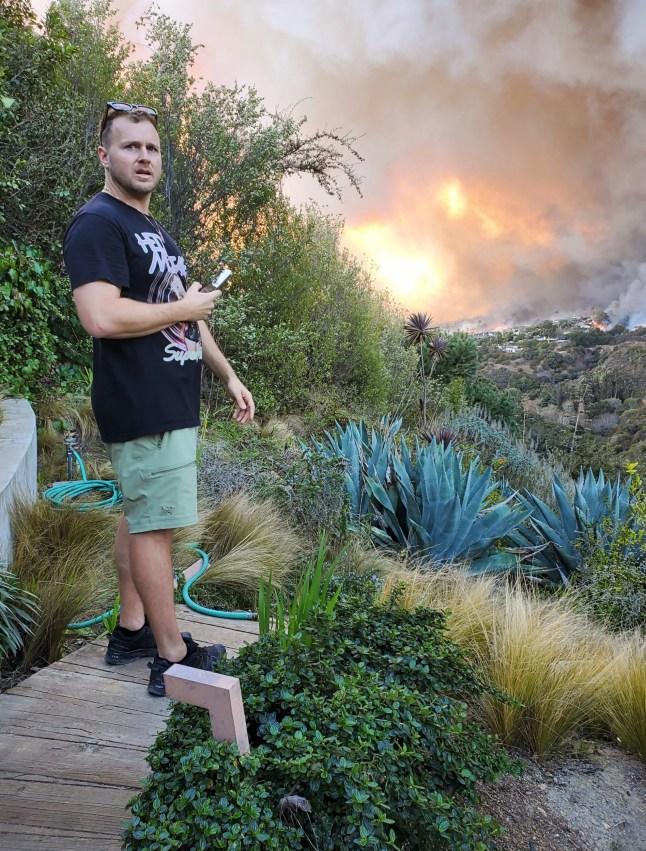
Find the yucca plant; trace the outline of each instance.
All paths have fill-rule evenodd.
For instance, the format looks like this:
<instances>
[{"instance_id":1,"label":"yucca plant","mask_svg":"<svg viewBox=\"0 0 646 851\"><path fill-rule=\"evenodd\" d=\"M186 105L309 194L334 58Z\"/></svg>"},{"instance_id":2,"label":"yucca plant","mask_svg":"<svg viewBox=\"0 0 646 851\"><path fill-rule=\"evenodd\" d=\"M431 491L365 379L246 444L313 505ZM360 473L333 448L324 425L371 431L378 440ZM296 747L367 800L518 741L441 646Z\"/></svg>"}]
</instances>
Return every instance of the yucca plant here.
<instances>
[{"instance_id":1,"label":"yucca plant","mask_svg":"<svg viewBox=\"0 0 646 851\"><path fill-rule=\"evenodd\" d=\"M258 597L258 613L259 631L261 635L273 631L278 633L283 649L286 649L292 637L300 633L302 643L310 647L313 639L312 634L302 633L302 629L315 611L322 611L330 617L337 603L342 589L342 583L339 583L335 591L330 593L331 582L338 565L344 554L343 550L330 561L327 560L327 537L324 532L321 536L316 558L308 563L298 583L292 600L289 602L284 591L275 591L273 597L276 617L272 617L272 603L271 580L267 584L261 579Z\"/></svg>"},{"instance_id":2,"label":"yucca plant","mask_svg":"<svg viewBox=\"0 0 646 851\"><path fill-rule=\"evenodd\" d=\"M24 646L25 636L31 633L38 610L36 598L22 587L16 575L12 572L0 569L0 668L9 660L13 658Z\"/></svg>"},{"instance_id":3,"label":"yucca plant","mask_svg":"<svg viewBox=\"0 0 646 851\"><path fill-rule=\"evenodd\" d=\"M519 565L515 553L496 550L496 544L507 536L530 514L514 503L512 497L490 504L490 498L498 486L491 476L491 468L481 469L477 457L463 471L463 456L451 444L443 445L434 440L426 447L416 441L415 462L411 457L403 437L401 443L401 459L393 454L391 479L366 476L365 483L376 522L372 528L373 537L385 546L400 546L431 564L469 560L471 572L508 570Z\"/></svg>"},{"instance_id":4,"label":"yucca plant","mask_svg":"<svg viewBox=\"0 0 646 851\"><path fill-rule=\"evenodd\" d=\"M370 502L364 481L366 475L382 480L389 479L391 466L393 442L402 425L402 418L391 421L387 415L380 422L380 430L373 429L369 432L363 420L356 423L350 421L345 428L336 422L336 433L325 432L327 443L312 438L314 448L326 457L343 459L346 463L345 482L350 502L351 518L356 521L370 513Z\"/></svg>"},{"instance_id":5,"label":"yucca plant","mask_svg":"<svg viewBox=\"0 0 646 851\"><path fill-rule=\"evenodd\" d=\"M630 483L623 484L618 477L614 484L606 480L603 471L596 477L589 469L585 476L581 470L575 489L574 502L568 498L566 488L555 474L552 487L556 509L552 510L547 504L529 492L524 495L518 494L518 499L530 515L525 523L509 534L510 541L517 546L533 552L532 560L533 566L544 573L553 581L559 581L567 586L571 575L583 566L583 546L592 541L596 547L608 548L623 525L631 522L630 513L631 498ZM636 556L640 553L630 552L625 555Z\"/></svg>"}]
</instances>

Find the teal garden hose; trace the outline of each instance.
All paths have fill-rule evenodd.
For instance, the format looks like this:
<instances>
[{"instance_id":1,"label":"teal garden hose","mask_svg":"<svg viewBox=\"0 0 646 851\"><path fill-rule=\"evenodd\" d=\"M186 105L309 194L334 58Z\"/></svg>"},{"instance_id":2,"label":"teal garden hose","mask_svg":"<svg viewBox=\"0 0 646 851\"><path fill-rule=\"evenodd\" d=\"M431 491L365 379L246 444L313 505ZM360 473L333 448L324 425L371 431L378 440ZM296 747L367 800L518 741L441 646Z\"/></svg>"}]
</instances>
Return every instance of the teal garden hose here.
<instances>
[{"instance_id":1,"label":"teal garden hose","mask_svg":"<svg viewBox=\"0 0 646 851\"><path fill-rule=\"evenodd\" d=\"M79 466L82 476L82 480L59 483L47 489L42 496L57 507L71 505L81 511L118 507L122 502L122 496L116 481L100 480L88 480L82 460L77 451L68 442L68 455L73 455ZM240 620L258 620L257 613L246 611L228 611L211 609L200 605L192 599L189 593L191 586L205 573L209 566L208 554L202 550L195 544L188 544L201 558L202 564L198 571L182 587L182 597L187 606L194 611L208 616ZM112 613L112 609L102 614L82 622L69 623L68 629L81 629L99 624ZM92 491L105 492L106 496L99 501L83 502L77 501Z\"/></svg>"}]
</instances>

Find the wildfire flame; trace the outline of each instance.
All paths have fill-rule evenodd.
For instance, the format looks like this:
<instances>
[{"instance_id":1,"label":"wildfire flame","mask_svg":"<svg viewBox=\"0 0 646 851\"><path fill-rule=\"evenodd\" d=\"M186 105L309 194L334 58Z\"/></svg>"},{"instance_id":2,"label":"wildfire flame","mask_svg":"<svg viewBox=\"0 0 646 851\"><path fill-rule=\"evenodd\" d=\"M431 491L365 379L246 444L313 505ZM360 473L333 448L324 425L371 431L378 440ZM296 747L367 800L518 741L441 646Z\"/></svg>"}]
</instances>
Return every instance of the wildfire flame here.
<instances>
[{"instance_id":1,"label":"wildfire flame","mask_svg":"<svg viewBox=\"0 0 646 851\"><path fill-rule=\"evenodd\" d=\"M393 200L390 208L366 221L347 224L345 234L347 245L355 253L367 255L377 266L377 282L391 289L395 297L406 307L414 309L427 308L442 321L454 320L485 312L491 289L512 280L519 251L533 252L533 270L547 277L560 267L562 256L556 235L557 225L539 211L547 207L521 192L512 192L494 184L475 181L470 185L456 176L450 176L425 187L393 179ZM466 279L470 283L468 301L460 302ZM475 268L481 270L480 281L469 270ZM488 248L493 242L497 248L494 254Z\"/></svg>"},{"instance_id":2,"label":"wildfire flame","mask_svg":"<svg viewBox=\"0 0 646 851\"><path fill-rule=\"evenodd\" d=\"M355 253L364 254L376 264L378 280L392 289L395 295L407 304L422 303L427 299L438 295L445 287L449 270L448 266L433 249L423 251L408 251L405 236L401 235L393 224L373 221L356 227L346 226L345 237L349 246Z\"/></svg>"}]
</instances>

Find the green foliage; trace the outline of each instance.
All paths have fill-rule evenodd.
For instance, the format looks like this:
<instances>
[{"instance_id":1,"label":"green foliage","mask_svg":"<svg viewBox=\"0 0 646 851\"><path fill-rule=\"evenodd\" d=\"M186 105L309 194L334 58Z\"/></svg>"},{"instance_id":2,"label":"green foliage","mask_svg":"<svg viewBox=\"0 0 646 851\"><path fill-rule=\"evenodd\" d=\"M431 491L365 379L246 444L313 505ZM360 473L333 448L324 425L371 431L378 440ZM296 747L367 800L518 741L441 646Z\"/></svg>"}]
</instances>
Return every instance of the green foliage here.
<instances>
[{"instance_id":1,"label":"green foliage","mask_svg":"<svg viewBox=\"0 0 646 851\"><path fill-rule=\"evenodd\" d=\"M583 547L592 545L606 551L616 547L623 557L643 559L643 549L640 521L631 511L631 490L617 478L613 486L607 481L602 470L596 478L591 469L584 475L582 470L575 487L574 499L572 503L560 479L555 474L553 482L555 511L533 494L517 495L521 503L531 514L525 525L513 531L509 537L516 545L533 549L532 563L542 569L550 579L567 585L571 576L581 569L583 562ZM635 533L627 537L621 530L628 528Z\"/></svg>"},{"instance_id":2,"label":"green foliage","mask_svg":"<svg viewBox=\"0 0 646 851\"><path fill-rule=\"evenodd\" d=\"M271 496L284 511L289 514L291 521L313 541L325 530L333 537L344 538L348 525L348 500L343 478L344 472L338 461L312 451L295 458L288 454L279 459L271 474L258 481L256 490L259 496Z\"/></svg>"},{"instance_id":3,"label":"green foliage","mask_svg":"<svg viewBox=\"0 0 646 851\"><path fill-rule=\"evenodd\" d=\"M505 425L517 433L522 412L521 395L517 389L511 388L500 391L494 382L487 378L479 376L469 383L466 388L467 401L472 405L479 405L483 407L491 418Z\"/></svg>"},{"instance_id":4,"label":"green foliage","mask_svg":"<svg viewBox=\"0 0 646 851\"><path fill-rule=\"evenodd\" d=\"M316 452L303 453L292 436L284 442L264 437L252 428L241 429L236 425L218 423L217 429L203 445L199 465L199 491L218 503L230 495L246 489L262 499L271 499L289 518L291 522L313 542L317 541L322 530L327 529L331 535L344 536L347 525L347 499L343 479L343 468L340 462Z\"/></svg>"},{"instance_id":5,"label":"green foliage","mask_svg":"<svg viewBox=\"0 0 646 851\"><path fill-rule=\"evenodd\" d=\"M18 245L14 241L0 250L0 318L3 328L3 345L0 350L0 383L11 393L32 397L43 390L43 382L49 379L59 386L61 382L56 373L61 360L66 360L74 343L77 348L75 360L80 361L84 352L88 352L87 342L79 343L75 338L75 331L80 325L71 321L73 311L68 284L53 272L52 266L37 249Z\"/></svg>"},{"instance_id":6,"label":"green foliage","mask_svg":"<svg viewBox=\"0 0 646 851\"><path fill-rule=\"evenodd\" d=\"M253 86L228 88L207 83L197 93L192 70L200 45L193 44L190 25L179 23L153 9L140 20L149 55L125 69L128 96L133 102L154 104L159 110L159 126L166 173L160 215L193 262L194 268L202 276L222 252L227 253L245 246L265 221L265 210L278 196L282 179L291 174L311 174L330 194L339 194L339 176L358 189L358 181L352 166L360 158L353 148L353 139L324 130L305 135L306 118L295 118L290 112L270 114Z\"/></svg>"},{"instance_id":7,"label":"green foliage","mask_svg":"<svg viewBox=\"0 0 646 851\"><path fill-rule=\"evenodd\" d=\"M487 411L477 408L461 411L456 417L442 417L441 423L459 435L459 443L473 448L484 464L494 466L499 477L505 479L513 490L528 489L545 501L552 499L552 476L554 471L558 471L562 478L566 477L567 471L546 453L541 457L530 447L521 442L504 424L492 421Z\"/></svg>"},{"instance_id":8,"label":"green foliage","mask_svg":"<svg viewBox=\"0 0 646 851\"><path fill-rule=\"evenodd\" d=\"M35 28L32 13L22 18L0 16L4 23L0 28L0 76L5 78L5 92L15 101L8 119L0 122L0 162L9 165L0 167L0 243L13 239L40 248L51 260L56 256L65 229L74 212L100 184L101 173L96 160L96 127L106 99L120 96L119 73L128 51L117 28L109 23L112 13L110 0L55 0L48 11L43 29Z\"/></svg>"},{"instance_id":9,"label":"green foliage","mask_svg":"<svg viewBox=\"0 0 646 851\"><path fill-rule=\"evenodd\" d=\"M448 337L448 345L441 359L438 360L435 366L433 376L446 385L456 378L463 378L468 385L475 377L478 366L478 350L476 341L471 335L465 332L456 332Z\"/></svg>"},{"instance_id":10,"label":"green foliage","mask_svg":"<svg viewBox=\"0 0 646 851\"><path fill-rule=\"evenodd\" d=\"M32 625L38 612L36 598L22 587L16 575L0 567L0 668L23 648L26 635L32 633Z\"/></svg>"},{"instance_id":11,"label":"green foliage","mask_svg":"<svg viewBox=\"0 0 646 851\"><path fill-rule=\"evenodd\" d=\"M213 333L220 346L243 372L259 401L259 409L282 411L302 410L314 393L335 391L338 405L360 406L370 411L380 411L393 391L393 376L400 376L399 360L404 345L381 347L381 336L393 323L383 297L372 289L368 275L341 245L341 222L312 208L299 212L280 201L265 210L265 224L230 261L237 275L214 314Z\"/></svg>"},{"instance_id":12,"label":"green foliage","mask_svg":"<svg viewBox=\"0 0 646 851\"><path fill-rule=\"evenodd\" d=\"M632 498L624 520L613 517L606 518L602 525L602 534L610 540L606 547L600 547L595 535L584 542L581 573L577 576L576 590L587 608L613 628L624 630L642 626L646 621L646 563L644 556L646 541L646 490L635 463L627 466L631 479L629 487Z\"/></svg>"},{"instance_id":13,"label":"green foliage","mask_svg":"<svg viewBox=\"0 0 646 851\"><path fill-rule=\"evenodd\" d=\"M120 602L119 595L116 595L112 608L102 615L102 623L105 631L104 634L111 634L116 628L119 622ZM178 586L185 584L183 573L178 576ZM177 601L182 602L181 595Z\"/></svg>"},{"instance_id":14,"label":"green foliage","mask_svg":"<svg viewBox=\"0 0 646 851\"><path fill-rule=\"evenodd\" d=\"M278 634L283 650L286 650L291 639L298 634L305 646L311 647L313 635L304 632L304 628L311 620L315 612L322 611L329 617L336 607L342 588L341 584L330 594L330 585L339 562L343 557L344 551L339 552L329 563L327 559L327 535L322 533L316 558L307 564L296 587L290 604L284 591L274 590L275 617L272 618L271 577L267 583L261 578L258 597L258 616L260 636L272 631Z\"/></svg>"},{"instance_id":15,"label":"green foliage","mask_svg":"<svg viewBox=\"0 0 646 851\"><path fill-rule=\"evenodd\" d=\"M463 471L463 454L456 451L451 443L445 445L433 439L426 447L417 443L413 462L403 437L401 443L401 459L393 453L391 466L380 480L365 476L365 482L374 518L372 532L377 541L390 547L395 546L403 547L432 563L470 560L469 570L475 573L516 569L517 561L514 555L496 550L494 546L516 528L529 514L506 500L490 500L497 487L490 467L482 470L477 457Z\"/></svg>"},{"instance_id":16,"label":"green foliage","mask_svg":"<svg viewBox=\"0 0 646 851\"><path fill-rule=\"evenodd\" d=\"M240 677L252 749L251 756L240 757L233 747L211 741L207 714L193 707L175 706L165 731L160 735L149 756L152 773L132 807L133 819L125 831L125 851L182 848L270 848L330 851L359 847L378 849L471 849L484 851L500 828L479 812L475 781L489 781L511 767L503 751L468 718L464 699L481 693L482 687L455 646L445 638L443 615L422 609L410 614L393 605L373 605L374 586L348 583L332 618L319 613L303 631L311 636L311 647L296 636L284 649L277 634L267 634L224 665L223 672Z\"/></svg>"}]
</instances>

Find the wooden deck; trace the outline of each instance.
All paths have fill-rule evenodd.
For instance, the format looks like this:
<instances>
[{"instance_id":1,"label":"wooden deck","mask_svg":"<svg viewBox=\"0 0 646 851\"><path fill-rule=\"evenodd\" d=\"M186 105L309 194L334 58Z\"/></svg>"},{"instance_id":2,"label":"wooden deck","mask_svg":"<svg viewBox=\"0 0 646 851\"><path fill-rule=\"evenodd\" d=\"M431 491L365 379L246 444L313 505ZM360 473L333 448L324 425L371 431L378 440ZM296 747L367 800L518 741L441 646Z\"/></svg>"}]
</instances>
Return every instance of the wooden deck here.
<instances>
[{"instance_id":1,"label":"wooden deck","mask_svg":"<svg viewBox=\"0 0 646 851\"><path fill-rule=\"evenodd\" d=\"M139 782L148 772L145 755L169 713L169 700L148 695L145 687L149 673L146 658L118 668L107 666L103 660L106 638L87 645L0 695L0 848L4 851L98 851L117 851L121 848L120 835L123 821L127 818L126 804L139 788ZM199 643L223 643L230 655L257 638L257 622L210 618L178 605L177 610L181 629L190 631Z\"/></svg>"}]
</instances>

